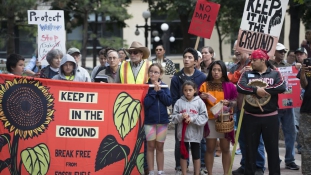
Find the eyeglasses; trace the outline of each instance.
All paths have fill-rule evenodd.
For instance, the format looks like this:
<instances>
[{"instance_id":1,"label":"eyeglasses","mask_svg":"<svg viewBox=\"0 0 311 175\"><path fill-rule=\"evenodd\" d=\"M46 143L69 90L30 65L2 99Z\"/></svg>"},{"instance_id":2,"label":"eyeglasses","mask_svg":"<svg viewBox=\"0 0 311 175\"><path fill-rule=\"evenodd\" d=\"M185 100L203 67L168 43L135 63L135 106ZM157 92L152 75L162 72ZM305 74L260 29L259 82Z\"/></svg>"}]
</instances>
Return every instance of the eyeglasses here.
<instances>
[{"instance_id":1,"label":"eyeglasses","mask_svg":"<svg viewBox=\"0 0 311 175\"><path fill-rule=\"evenodd\" d=\"M276 52L283 53L288 53L284 50L279 50Z\"/></svg>"},{"instance_id":2,"label":"eyeglasses","mask_svg":"<svg viewBox=\"0 0 311 175\"><path fill-rule=\"evenodd\" d=\"M133 54L135 55L139 53L139 51L135 50L133 51L128 51L128 52L130 55Z\"/></svg>"},{"instance_id":3,"label":"eyeglasses","mask_svg":"<svg viewBox=\"0 0 311 175\"><path fill-rule=\"evenodd\" d=\"M162 51L162 49L155 49L155 51Z\"/></svg>"},{"instance_id":4,"label":"eyeglasses","mask_svg":"<svg viewBox=\"0 0 311 175\"><path fill-rule=\"evenodd\" d=\"M149 70L149 74L159 75L161 73L156 71L155 72L151 71L150 72Z\"/></svg>"}]
</instances>

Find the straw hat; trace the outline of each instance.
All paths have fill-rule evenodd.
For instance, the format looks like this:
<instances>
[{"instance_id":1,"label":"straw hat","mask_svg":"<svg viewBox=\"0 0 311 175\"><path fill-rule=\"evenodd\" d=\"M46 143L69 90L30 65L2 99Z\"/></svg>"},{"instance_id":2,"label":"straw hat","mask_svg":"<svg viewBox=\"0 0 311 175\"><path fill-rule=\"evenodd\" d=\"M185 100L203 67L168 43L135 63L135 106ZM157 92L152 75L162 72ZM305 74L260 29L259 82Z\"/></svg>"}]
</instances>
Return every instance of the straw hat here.
<instances>
[{"instance_id":1,"label":"straw hat","mask_svg":"<svg viewBox=\"0 0 311 175\"><path fill-rule=\"evenodd\" d=\"M142 59L146 59L149 58L150 54L150 52L148 48L143 46L142 44L136 41L132 42L132 43L129 49L126 49L127 52L131 50L139 50L143 52L143 56Z\"/></svg>"}]
</instances>

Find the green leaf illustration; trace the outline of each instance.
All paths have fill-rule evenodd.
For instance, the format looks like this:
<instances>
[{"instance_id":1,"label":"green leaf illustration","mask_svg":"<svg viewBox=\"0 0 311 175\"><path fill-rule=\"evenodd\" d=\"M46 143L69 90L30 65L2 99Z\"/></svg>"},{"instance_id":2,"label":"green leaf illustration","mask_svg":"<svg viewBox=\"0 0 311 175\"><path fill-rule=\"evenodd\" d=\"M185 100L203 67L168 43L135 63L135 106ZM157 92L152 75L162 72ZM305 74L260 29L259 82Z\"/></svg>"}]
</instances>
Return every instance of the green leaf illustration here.
<instances>
[{"instance_id":1,"label":"green leaf illustration","mask_svg":"<svg viewBox=\"0 0 311 175\"><path fill-rule=\"evenodd\" d=\"M129 156L130 151L129 147L125 145L120 145L117 141L113 135L107 135L102 141L100 145L99 149L97 153L95 164L95 171L97 171L107 166L112 164L125 158L127 159L128 154Z\"/></svg>"},{"instance_id":2,"label":"green leaf illustration","mask_svg":"<svg viewBox=\"0 0 311 175\"><path fill-rule=\"evenodd\" d=\"M49 168L50 162L50 154L48 148L45 144L39 144L32 148L27 148L21 152L21 158L24 165L29 174L34 175L43 175L47 174Z\"/></svg>"},{"instance_id":3,"label":"green leaf illustration","mask_svg":"<svg viewBox=\"0 0 311 175\"><path fill-rule=\"evenodd\" d=\"M125 136L135 127L140 116L141 108L141 104L139 100L137 100L133 99L130 95L124 92L123 92L118 95L118 96L114 104L114 123L122 139L124 140Z\"/></svg>"},{"instance_id":4,"label":"green leaf illustration","mask_svg":"<svg viewBox=\"0 0 311 175\"><path fill-rule=\"evenodd\" d=\"M140 174L144 174L144 153L140 153L137 157L136 162L136 166Z\"/></svg>"}]
</instances>

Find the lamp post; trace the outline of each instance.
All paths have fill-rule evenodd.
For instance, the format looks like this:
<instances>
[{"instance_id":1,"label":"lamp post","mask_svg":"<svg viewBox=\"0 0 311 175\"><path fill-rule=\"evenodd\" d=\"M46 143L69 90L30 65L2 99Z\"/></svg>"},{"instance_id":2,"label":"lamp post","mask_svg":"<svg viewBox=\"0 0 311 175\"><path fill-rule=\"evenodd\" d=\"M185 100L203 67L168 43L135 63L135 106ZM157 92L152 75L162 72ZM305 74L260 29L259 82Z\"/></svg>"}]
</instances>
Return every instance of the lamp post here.
<instances>
[{"instance_id":1,"label":"lamp post","mask_svg":"<svg viewBox=\"0 0 311 175\"><path fill-rule=\"evenodd\" d=\"M151 26L148 25L148 17L149 19L151 15L150 11L144 11L142 14L142 15L145 20L145 25L142 26L136 25L136 29L135 34L136 35L138 36L140 33L138 29L139 28L144 28L145 44L146 47L148 47L148 33L151 29Z\"/></svg>"},{"instance_id":2,"label":"lamp post","mask_svg":"<svg viewBox=\"0 0 311 175\"><path fill-rule=\"evenodd\" d=\"M169 41L172 42L176 41L175 40L175 38L172 33L171 35L168 39L167 33L169 29L169 25L167 23L163 23L161 26L161 30L163 31L163 35L161 37L163 44L164 49L168 52L169 55L170 51L170 48ZM160 41L160 37L156 35L154 39L155 42L159 42ZM155 32L153 33L158 34L158 32Z\"/></svg>"}]
</instances>

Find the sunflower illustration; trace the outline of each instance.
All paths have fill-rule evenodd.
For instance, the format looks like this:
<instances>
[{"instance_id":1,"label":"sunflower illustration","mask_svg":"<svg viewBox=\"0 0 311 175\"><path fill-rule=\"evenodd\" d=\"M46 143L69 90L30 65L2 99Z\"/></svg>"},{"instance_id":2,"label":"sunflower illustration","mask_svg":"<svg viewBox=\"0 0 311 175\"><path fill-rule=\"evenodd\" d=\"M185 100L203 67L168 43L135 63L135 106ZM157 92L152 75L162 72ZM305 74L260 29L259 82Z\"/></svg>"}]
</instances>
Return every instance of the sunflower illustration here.
<instances>
[{"instance_id":1,"label":"sunflower illustration","mask_svg":"<svg viewBox=\"0 0 311 175\"><path fill-rule=\"evenodd\" d=\"M38 136L46 130L49 124L53 119L55 110L53 109L54 105L54 100L53 96L49 92L49 88L42 85L39 81L30 79L22 78L16 78L11 81L7 80L6 79L5 83L0 85L0 119L3 123L5 128L7 128L10 132L14 132L14 136L17 136L25 140L29 138L33 138L34 136Z\"/></svg>"}]
</instances>

